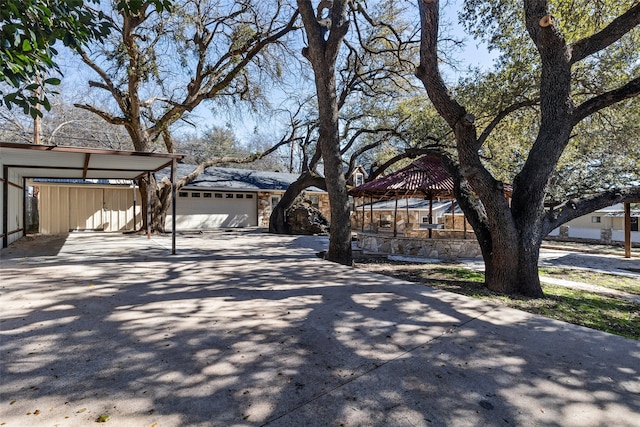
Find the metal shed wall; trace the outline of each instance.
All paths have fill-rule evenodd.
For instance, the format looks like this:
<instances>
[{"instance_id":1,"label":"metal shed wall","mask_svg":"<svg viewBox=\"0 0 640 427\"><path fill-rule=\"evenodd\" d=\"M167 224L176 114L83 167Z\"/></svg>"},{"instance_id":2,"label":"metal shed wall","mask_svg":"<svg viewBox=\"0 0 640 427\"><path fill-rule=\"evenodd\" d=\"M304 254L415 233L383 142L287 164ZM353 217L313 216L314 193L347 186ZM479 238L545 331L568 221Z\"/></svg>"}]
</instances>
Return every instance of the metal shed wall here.
<instances>
[{"instance_id":1,"label":"metal shed wall","mask_svg":"<svg viewBox=\"0 0 640 427\"><path fill-rule=\"evenodd\" d=\"M141 207L138 201L134 220L133 203L133 190L129 188L111 188L105 187L97 188L75 187L71 186L38 184L39 189L39 200L38 205L40 225L39 231L43 234L55 234L66 233L72 230L128 231L142 226L142 218ZM136 199L141 201L140 191L136 188Z\"/></svg>"}]
</instances>

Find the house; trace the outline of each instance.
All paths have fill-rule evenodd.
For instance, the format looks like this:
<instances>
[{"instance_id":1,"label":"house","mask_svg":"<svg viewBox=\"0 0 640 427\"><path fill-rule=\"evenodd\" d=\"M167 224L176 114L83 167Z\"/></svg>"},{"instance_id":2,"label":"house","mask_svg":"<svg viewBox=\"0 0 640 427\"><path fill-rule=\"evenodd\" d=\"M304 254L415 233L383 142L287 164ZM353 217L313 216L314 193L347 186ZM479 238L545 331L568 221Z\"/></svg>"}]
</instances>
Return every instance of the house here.
<instances>
[{"instance_id":1,"label":"house","mask_svg":"<svg viewBox=\"0 0 640 427\"><path fill-rule=\"evenodd\" d=\"M617 242L624 242L624 208L623 204L617 204L596 211L570 221L549 233L549 236L564 239L583 239L600 241L604 243ZM638 224L640 216L640 210L631 210L631 242L640 243L640 233Z\"/></svg>"},{"instance_id":2,"label":"house","mask_svg":"<svg viewBox=\"0 0 640 427\"><path fill-rule=\"evenodd\" d=\"M181 230L202 230L207 229L256 226L267 227L272 210L277 204L290 184L298 178L296 174L233 168L208 167L195 180L181 188L177 193L176 216L176 229ZM329 219L328 194L324 191L314 187L306 190L304 196ZM195 165L181 165L177 169L177 176L186 176L195 169ZM171 230L172 216L172 208L170 208L165 222L167 230ZM168 169L155 173L158 180L168 176Z\"/></svg>"},{"instance_id":3,"label":"house","mask_svg":"<svg viewBox=\"0 0 640 427\"><path fill-rule=\"evenodd\" d=\"M368 173L366 171L363 166L356 166L351 174L347 177L346 182L348 187L356 187L361 185L365 183L365 179L368 177ZM345 166L343 167L345 174L347 173L349 167Z\"/></svg>"}]
</instances>

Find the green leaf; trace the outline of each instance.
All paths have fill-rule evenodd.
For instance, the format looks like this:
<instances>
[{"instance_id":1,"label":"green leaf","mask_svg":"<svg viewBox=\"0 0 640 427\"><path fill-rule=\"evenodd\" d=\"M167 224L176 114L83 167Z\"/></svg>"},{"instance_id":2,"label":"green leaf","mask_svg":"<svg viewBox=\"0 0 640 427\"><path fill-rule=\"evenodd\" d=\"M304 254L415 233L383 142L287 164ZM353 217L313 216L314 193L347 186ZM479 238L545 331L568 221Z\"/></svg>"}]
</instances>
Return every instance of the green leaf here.
<instances>
[{"instance_id":1,"label":"green leaf","mask_svg":"<svg viewBox=\"0 0 640 427\"><path fill-rule=\"evenodd\" d=\"M26 39L22 41L22 51L27 52L31 51L32 49L32 45L30 41Z\"/></svg>"}]
</instances>

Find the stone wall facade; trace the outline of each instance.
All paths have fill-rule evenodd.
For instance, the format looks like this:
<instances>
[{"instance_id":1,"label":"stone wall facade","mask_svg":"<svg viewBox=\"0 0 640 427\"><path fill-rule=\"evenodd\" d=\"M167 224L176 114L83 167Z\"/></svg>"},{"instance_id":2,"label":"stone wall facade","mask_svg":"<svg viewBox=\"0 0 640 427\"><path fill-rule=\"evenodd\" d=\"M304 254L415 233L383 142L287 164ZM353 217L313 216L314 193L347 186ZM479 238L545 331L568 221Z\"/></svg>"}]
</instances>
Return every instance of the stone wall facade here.
<instances>
[{"instance_id":1,"label":"stone wall facade","mask_svg":"<svg viewBox=\"0 0 640 427\"><path fill-rule=\"evenodd\" d=\"M475 258L481 256L481 249L476 239L439 239L396 237L385 235L366 233L358 233L357 238L358 246L364 250L378 253L389 254L395 254L427 258L446 259Z\"/></svg>"},{"instance_id":2,"label":"stone wall facade","mask_svg":"<svg viewBox=\"0 0 640 427\"><path fill-rule=\"evenodd\" d=\"M269 222L272 211L271 202L271 196L283 196L283 192L266 192L258 192L257 198L258 200L258 227L269 227ZM330 215L329 198L327 193L312 193L308 192L303 194L308 201L312 196L317 197L318 202L317 207L330 222Z\"/></svg>"}]
</instances>

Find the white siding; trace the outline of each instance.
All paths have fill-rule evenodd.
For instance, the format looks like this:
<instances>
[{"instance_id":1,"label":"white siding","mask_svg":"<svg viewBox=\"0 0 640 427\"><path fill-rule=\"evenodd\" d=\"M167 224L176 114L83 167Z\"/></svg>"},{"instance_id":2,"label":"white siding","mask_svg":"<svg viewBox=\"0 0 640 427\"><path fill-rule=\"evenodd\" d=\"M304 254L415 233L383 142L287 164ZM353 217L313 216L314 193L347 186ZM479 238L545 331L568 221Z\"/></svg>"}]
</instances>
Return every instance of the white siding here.
<instances>
[{"instance_id":1,"label":"white siding","mask_svg":"<svg viewBox=\"0 0 640 427\"><path fill-rule=\"evenodd\" d=\"M72 230L88 230L125 231L134 229L133 202L133 192L132 188L112 187L97 188L77 187L72 187L61 185L38 185L40 192L38 205L39 209L40 233L45 234L57 234L66 233ZM136 207L136 225L140 228L142 219L140 201ZM137 189L137 201L141 200L140 194Z\"/></svg>"},{"instance_id":2,"label":"white siding","mask_svg":"<svg viewBox=\"0 0 640 427\"><path fill-rule=\"evenodd\" d=\"M9 170L8 201L8 207L7 230L2 230L3 233L8 233L8 244L10 244L24 235L23 213L24 205L24 196L23 181L22 177L13 171ZM1 205L0 209L4 209Z\"/></svg>"}]
</instances>

